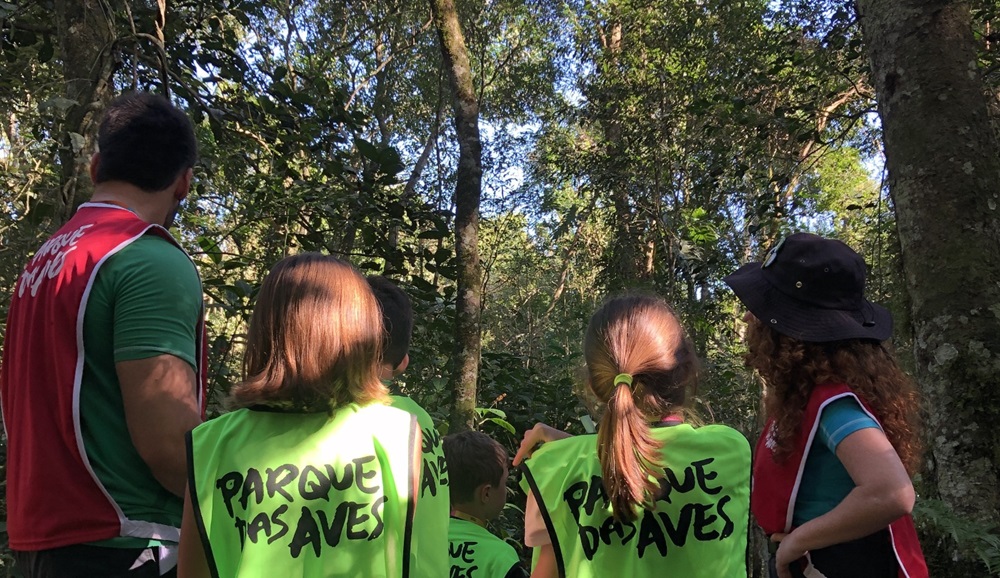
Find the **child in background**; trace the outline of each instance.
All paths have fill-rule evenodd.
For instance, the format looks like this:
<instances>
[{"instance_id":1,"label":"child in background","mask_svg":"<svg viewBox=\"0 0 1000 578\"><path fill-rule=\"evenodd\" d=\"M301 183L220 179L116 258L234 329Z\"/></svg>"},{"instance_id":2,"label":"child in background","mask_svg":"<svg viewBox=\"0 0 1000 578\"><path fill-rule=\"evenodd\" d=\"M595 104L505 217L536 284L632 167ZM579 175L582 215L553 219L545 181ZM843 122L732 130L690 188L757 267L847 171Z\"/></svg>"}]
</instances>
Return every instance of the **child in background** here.
<instances>
[{"instance_id":1,"label":"child in background","mask_svg":"<svg viewBox=\"0 0 1000 578\"><path fill-rule=\"evenodd\" d=\"M591 318L584 341L588 388L605 407L597 435L572 436L540 423L526 433L513 465L522 464L523 484L529 495L525 516L525 544L537 549L532 578L583 578L617 576L636 578L686 577L709 578L745 578L750 474L750 447L744 435L721 424L695 428L684 422L688 397L697 384L698 364L695 352L672 309L660 298L643 295L627 295L609 299Z\"/></svg>"},{"instance_id":2,"label":"child in background","mask_svg":"<svg viewBox=\"0 0 1000 578\"><path fill-rule=\"evenodd\" d=\"M414 529L413 546L415 554L412 576L419 577L437 578L446 576L448 571L447 532L449 504L449 489L448 470L441 444L441 437L428 413L409 397L392 395L390 399L390 405L413 414L417 419L422 435L422 455L419 493L421 507L431 511L431 515L421 518L423 525ZM380 377L385 383L398 377L404 372L410 362L408 354L412 331L413 313L410 299L400 288L383 276L369 276L367 280L381 308L384 331L383 340L384 349Z\"/></svg>"},{"instance_id":3,"label":"child in background","mask_svg":"<svg viewBox=\"0 0 1000 578\"><path fill-rule=\"evenodd\" d=\"M451 472L451 519L448 532L451 562L450 578L527 578L527 573L521 565L515 549L486 530L486 523L499 516L506 502L508 471L508 455L502 446L490 437L480 432L467 431L444 436L444 452Z\"/></svg>"},{"instance_id":4,"label":"child in background","mask_svg":"<svg viewBox=\"0 0 1000 578\"><path fill-rule=\"evenodd\" d=\"M326 254L304 253L280 260L264 280L251 319L243 365L244 381L232 390L230 405L239 408L196 428L187 435L189 475L182 526L178 570L180 578L283 576L338 578L414 576L407 568L418 555L411 543L412 534L435 511L418 503L420 432L414 415L388 406L388 392L379 378L383 329L379 305L364 278L349 264Z\"/></svg>"}]
</instances>

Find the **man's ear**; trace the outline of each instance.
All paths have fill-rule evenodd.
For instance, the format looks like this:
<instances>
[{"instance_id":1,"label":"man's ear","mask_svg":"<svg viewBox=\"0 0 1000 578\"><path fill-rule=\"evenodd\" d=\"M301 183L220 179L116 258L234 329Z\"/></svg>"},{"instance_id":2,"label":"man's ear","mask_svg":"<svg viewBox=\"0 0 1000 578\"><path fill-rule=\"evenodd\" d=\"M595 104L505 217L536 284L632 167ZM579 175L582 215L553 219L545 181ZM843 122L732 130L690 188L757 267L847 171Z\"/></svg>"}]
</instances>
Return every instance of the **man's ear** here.
<instances>
[{"instance_id":1,"label":"man's ear","mask_svg":"<svg viewBox=\"0 0 1000 578\"><path fill-rule=\"evenodd\" d=\"M396 377L400 375L405 371L408 366L409 362L409 357L407 353L398 365L397 367L392 370L392 377Z\"/></svg>"},{"instance_id":2,"label":"man's ear","mask_svg":"<svg viewBox=\"0 0 1000 578\"><path fill-rule=\"evenodd\" d=\"M181 174L175 182L175 186L173 195L175 200L182 201L188 196L193 178L193 168L189 168Z\"/></svg>"},{"instance_id":3,"label":"man's ear","mask_svg":"<svg viewBox=\"0 0 1000 578\"><path fill-rule=\"evenodd\" d=\"M97 174L98 169L100 164L100 152L95 152L92 156L90 161L89 168L89 173L92 183L96 184Z\"/></svg>"}]
</instances>

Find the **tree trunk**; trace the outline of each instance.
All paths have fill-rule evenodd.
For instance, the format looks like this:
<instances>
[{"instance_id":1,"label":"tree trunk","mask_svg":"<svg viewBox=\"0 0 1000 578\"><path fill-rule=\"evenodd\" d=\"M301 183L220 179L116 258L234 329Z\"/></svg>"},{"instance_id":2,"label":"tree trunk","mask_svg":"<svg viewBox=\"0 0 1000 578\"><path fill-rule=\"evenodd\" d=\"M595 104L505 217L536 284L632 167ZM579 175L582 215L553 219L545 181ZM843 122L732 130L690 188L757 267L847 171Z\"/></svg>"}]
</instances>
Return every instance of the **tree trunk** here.
<instances>
[{"instance_id":1,"label":"tree trunk","mask_svg":"<svg viewBox=\"0 0 1000 578\"><path fill-rule=\"evenodd\" d=\"M961 517L993 527L1000 512L1000 451L1000 393L997 386L1000 369L1000 224L998 220L1000 169L1000 150L988 118L987 100L979 71L968 3L942 0L858 0L857 6L871 64L883 126L890 191L895 205L906 283L911 301L917 376L925 396L929 489Z\"/></svg>"},{"instance_id":2,"label":"tree trunk","mask_svg":"<svg viewBox=\"0 0 1000 578\"><path fill-rule=\"evenodd\" d=\"M60 197L56 202L56 216L60 223L68 220L82 200L79 193L89 185L88 168L89 159L96 146L96 136L100 115L112 97L113 46L114 34L112 24L101 4L93 0L57 0L54 7L56 25L60 42L60 54L65 82L65 98L75 103L68 110L59 134Z\"/></svg>"},{"instance_id":3,"label":"tree trunk","mask_svg":"<svg viewBox=\"0 0 1000 578\"><path fill-rule=\"evenodd\" d=\"M643 237L646 232L633 201L629 179L624 177L631 172L624 149L622 121L619 117L620 98L616 93L622 91L620 87L606 97L603 106L604 147L607 161L605 174L600 175L600 184L610 195L614 212L612 218L613 233L611 238L609 255L605 267L606 286L612 292L635 286L647 279L646 255ZM616 17L599 31L605 58L614 64L621 57L623 25ZM608 82L618 83L621 79L612 79ZM617 66L607 66L612 72Z\"/></svg>"},{"instance_id":4,"label":"tree trunk","mask_svg":"<svg viewBox=\"0 0 1000 578\"><path fill-rule=\"evenodd\" d=\"M455 202L456 210L455 224L456 256L458 267L457 283L455 368L452 377L453 403L450 420L450 431L470 429L475 425L476 394L481 350L480 321L481 293L481 268L478 250L478 231L482 173L481 144L478 123L479 107L474 87L469 56L453 0L430 0L435 23L439 36L444 64L454 96L455 126L460 152L456 178Z\"/></svg>"}]
</instances>

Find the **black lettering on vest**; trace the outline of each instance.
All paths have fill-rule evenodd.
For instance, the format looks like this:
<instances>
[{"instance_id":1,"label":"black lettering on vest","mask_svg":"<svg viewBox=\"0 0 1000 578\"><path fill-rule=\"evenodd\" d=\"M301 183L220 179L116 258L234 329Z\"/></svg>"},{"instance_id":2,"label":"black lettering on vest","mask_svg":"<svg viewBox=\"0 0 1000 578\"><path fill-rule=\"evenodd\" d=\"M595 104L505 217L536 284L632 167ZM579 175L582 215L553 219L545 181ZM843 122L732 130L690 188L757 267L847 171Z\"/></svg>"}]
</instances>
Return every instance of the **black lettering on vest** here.
<instances>
[{"instance_id":1,"label":"black lettering on vest","mask_svg":"<svg viewBox=\"0 0 1000 578\"><path fill-rule=\"evenodd\" d=\"M676 474L672 468L665 468L663 482L661 482L661 489L663 493L661 499L671 504L670 495L673 490L683 493L691 491L695 486L696 481L691 467L685 467L683 481L678 480Z\"/></svg>"},{"instance_id":2,"label":"black lettering on vest","mask_svg":"<svg viewBox=\"0 0 1000 578\"><path fill-rule=\"evenodd\" d=\"M327 476L329 479L332 486L339 491L347 490L354 482L353 465L349 463L344 466L343 476L338 480L336 476L336 472L333 466L328 463L325 467Z\"/></svg>"},{"instance_id":3,"label":"black lettering on vest","mask_svg":"<svg viewBox=\"0 0 1000 578\"><path fill-rule=\"evenodd\" d=\"M711 541L717 539L719 535L718 531L714 529L707 531L705 529L711 527L718 518L715 514L708 515L708 510L713 509L713 504L693 504L695 512L694 521L694 535L697 540L702 541Z\"/></svg>"},{"instance_id":4,"label":"black lettering on vest","mask_svg":"<svg viewBox=\"0 0 1000 578\"><path fill-rule=\"evenodd\" d=\"M302 507L300 516L296 524L296 529L289 545L290 553L293 558L298 558L304 548L311 545L314 553L318 559L321 546L319 530L309 508Z\"/></svg>"},{"instance_id":5,"label":"black lettering on vest","mask_svg":"<svg viewBox=\"0 0 1000 578\"><path fill-rule=\"evenodd\" d=\"M437 453L437 448L440 447L441 441L440 433L435 428L431 427L429 428L421 428L422 440L422 453L426 454Z\"/></svg>"},{"instance_id":6,"label":"black lettering on vest","mask_svg":"<svg viewBox=\"0 0 1000 578\"><path fill-rule=\"evenodd\" d=\"M247 527L247 537L251 542L256 544L258 540L258 534L263 531L266 537L271 534L271 525L270 518L266 512L260 512L250 521Z\"/></svg>"},{"instance_id":7,"label":"black lettering on vest","mask_svg":"<svg viewBox=\"0 0 1000 578\"><path fill-rule=\"evenodd\" d=\"M240 547L242 552L245 543L246 535L246 527L247 525L245 521L239 517L234 517L234 524L238 531L240 539Z\"/></svg>"},{"instance_id":8,"label":"black lettering on vest","mask_svg":"<svg viewBox=\"0 0 1000 578\"><path fill-rule=\"evenodd\" d=\"M667 552L667 547L666 540L661 527L656 518L656 514L649 510L644 510L640 524L637 543L637 552L640 559L643 557L648 546L655 545L657 550L661 556L666 556Z\"/></svg>"},{"instance_id":9,"label":"black lettering on vest","mask_svg":"<svg viewBox=\"0 0 1000 578\"><path fill-rule=\"evenodd\" d=\"M437 485L436 481L437 475L437 464L433 461L429 459L423 459L422 462L423 470L421 480L421 497L425 497L429 491L431 496L437 496Z\"/></svg>"},{"instance_id":10,"label":"black lettering on vest","mask_svg":"<svg viewBox=\"0 0 1000 578\"><path fill-rule=\"evenodd\" d=\"M289 530L288 524L283 521L281 516L288 510L288 506L284 503L272 513L271 518L272 527L280 527L280 530L270 536L267 541L267 544L270 544L286 535Z\"/></svg>"},{"instance_id":11,"label":"black lettering on vest","mask_svg":"<svg viewBox=\"0 0 1000 578\"><path fill-rule=\"evenodd\" d=\"M598 476L592 476L588 493L587 500L584 506L584 511L587 516L592 516L599 501L602 505L607 505L608 501L607 495L605 491L602 478Z\"/></svg>"},{"instance_id":12,"label":"black lettering on vest","mask_svg":"<svg viewBox=\"0 0 1000 578\"><path fill-rule=\"evenodd\" d=\"M675 524L667 513L661 512L658 514L659 518L672 542L679 547L683 547L686 541L689 531L691 525L693 504L685 504L681 509L679 513L679 518Z\"/></svg>"},{"instance_id":13,"label":"black lettering on vest","mask_svg":"<svg viewBox=\"0 0 1000 578\"><path fill-rule=\"evenodd\" d=\"M331 484L331 479L313 465L307 465L302 470L298 484L298 489L300 494L304 499L309 500L321 499L329 501L329 495Z\"/></svg>"},{"instance_id":14,"label":"black lettering on vest","mask_svg":"<svg viewBox=\"0 0 1000 578\"><path fill-rule=\"evenodd\" d=\"M348 503L342 502L337 505L333 519L328 521L326 512L322 510L318 511L317 514L324 537L325 542L332 547L336 547L339 543L343 532L348 510Z\"/></svg>"},{"instance_id":15,"label":"black lettering on vest","mask_svg":"<svg viewBox=\"0 0 1000 578\"><path fill-rule=\"evenodd\" d=\"M448 469L446 460L442 452L439 452L437 458L438 467L437 468L439 486L449 486L448 473Z\"/></svg>"},{"instance_id":16,"label":"black lettering on vest","mask_svg":"<svg viewBox=\"0 0 1000 578\"><path fill-rule=\"evenodd\" d=\"M267 480L266 486L268 495L271 499L276 494L280 494L289 502L293 501L293 497L287 492L283 487L289 484L298 476L299 471L298 467L292 464L284 464L273 469L269 468L266 470Z\"/></svg>"},{"instance_id":17,"label":"black lettering on vest","mask_svg":"<svg viewBox=\"0 0 1000 578\"><path fill-rule=\"evenodd\" d=\"M719 515L724 521L724 526L719 537L720 540L725 539L731 536L735 528L735 525L732 519L724 512L724 505L731 501L731 497L727 495L721 497L717 505L717 511Z\"/></svg>"},{"instance_id":18,"label":"black lettering on vest","mask_svg":"<svg viewBox=\"0 0 1000 578\"><path fill-rule=\"evenodd\" d=\"M360 540L368 537L368 532L364 529L357 530L356 528L361 525L371 517L367 514L358 515L360 510L368 505L365 503L348 502L348 511L347 530L346 535L349 540Z\"/></svg>"},{"instance_id":19,"label":"black lettering on vest","mask_svg":"<svg viewBox=\"0 0 1000 578\"><path fill-rule=\"evenodd\" d=\"M563 499L569 508L575 521L579 522L580 518L580 510L585 500L587 489L587 483L584 481L580 481L569 486L563 495Z\"/></svg>"},{"instance_id":20,"label":"black lettering on vest","mask_svg":"<svg viewBox=\"0 0 1000 578\"><path fill-rule=\"evenodd\" d=\"M233 498L238 494L243 482L243 477L240 472L234 471L226 474L219 478L216 483L216 488L220 490L230 518L235 516L232 504Z\"/></svg>"},{"instance_id":21,"label":"black lettering on vest","mask_svg":"<svg viewBox=\"0 0 1000 578\"><path fill-rule=\"evenodd\" d=\"M371 511L372 515L376 522L376 526L371 532L368 538L369 541L379 538L384 529L384 524L382 516L382 510L383 506L386 501L386 497L383 495L378 498L372 505Z\"/></svg>"},{"instance_id":22,"label":"black lettering on vest","mask_svg":"<svg viewBox=\"0 0 1000 578\"><path fill-rule=\"evenodd\" d=\"M475 549L474 547L478 545L478 542L472 541L466 541L461 543L449 542L449 553L451 558L460 560L466 564L472 564L475 560Z\"/></svg>"},{"instance_id":23,"label":"black lettering on vest","mask_svg":"<svg viewBox=\"0 0 1000 578\"><path fill-rule=\"evenodd\" d=\"M629 522L623 524L613 517L609 516L602 523L599 531L601 540L605 545L611 545L612 534L616 534L621 545L627 544L634 536L636 532L636 528L634 524ZM628 527L628 532L625 531Z\"/></svg>"},{"instance_id":24,"label":"black lettering on vest","mask_svg":"<svg viewBox=\"0 0 1000 578\"><path fill-rule=\"evenodd\" d=\"M597 529L593 527L585 525L579 525L579 534L583 551L588 560L592 560L597 550L600 543L600 537Z\"/></svg>"},{"instance_id":25,"label":"black lettering on vest","mask_svg":"<svg viewBox=\"0 0 1000 578\"><path fill-rule=\"evenodd\" d=\"M722 490L722 486L709 488L708 481L713 480L718 477L718 471L706 471L704 467L713 462L715 458L708 458L698 461L692 462L696 472L698 483L702 490L707 494L712 495L717 494Z\"/></svg>"},{"instance_id":26,"label":"black lettering on vest","mask_svg":"<svg viewBox=\"0 0 1000 578\"><path fill-rule=\"evenodd\" d=\"M450 571L449 578L476 578L477 574L474 574L475 570L477 570L479 566L471 566L467 568L464 568L460 566L452 565Z\"/></svg>"},{"instance_id":27,"label":"black lettering on vest","mask_svg":"<svg viewBox=\"0 0 1000 578\"><path fill-rule=\"evenodd\" d=\"M251 494L254 496L254 503L259 504L263 501L264 495L264 482L259 471L254 468L249 468L243 483L242 492L240 499L241 506L246 510Z\"/></svg>"},{"instance_id":28,"label":"black lettering on vest","mask_svg":"<svg viewBox=\"0 0 1000 578\"><path fill-rule=\"evenodd\" d=\"M367 494L375 494L380 490L380 486L366 486L364 481L376 477L378 473L375 469L364 470L364 465L375 460L375 456L372 455L361 458L357 458L351 461L355 464L356 472L356 481L358 489Z\"/></svg>"}]
</instances>

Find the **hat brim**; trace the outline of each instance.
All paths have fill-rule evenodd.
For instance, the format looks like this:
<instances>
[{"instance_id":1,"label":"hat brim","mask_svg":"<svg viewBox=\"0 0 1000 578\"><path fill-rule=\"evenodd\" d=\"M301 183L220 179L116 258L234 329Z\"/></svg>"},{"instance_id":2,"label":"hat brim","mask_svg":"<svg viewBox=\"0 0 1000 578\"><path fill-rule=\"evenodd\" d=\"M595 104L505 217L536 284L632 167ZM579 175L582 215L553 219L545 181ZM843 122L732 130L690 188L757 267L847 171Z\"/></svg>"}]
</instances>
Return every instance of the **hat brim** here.
<instances>
[{"instance_id":1,"label":"hat brim","mask_svg":"<svg viewBox=\"0 0 1000 578\"><path fill-rule=\"evenodd\" d=\"M723 279L749 311L764 323L780 333L801 341L812 342L826 342L853 339L867 339L884 341L892 337L893 323L890 312L881 306L866 300L863 308L859 310L846 310L822 308L796 299L779 290L766 279L759 262L747 264Z\"/></svg>"}]
</instances>

